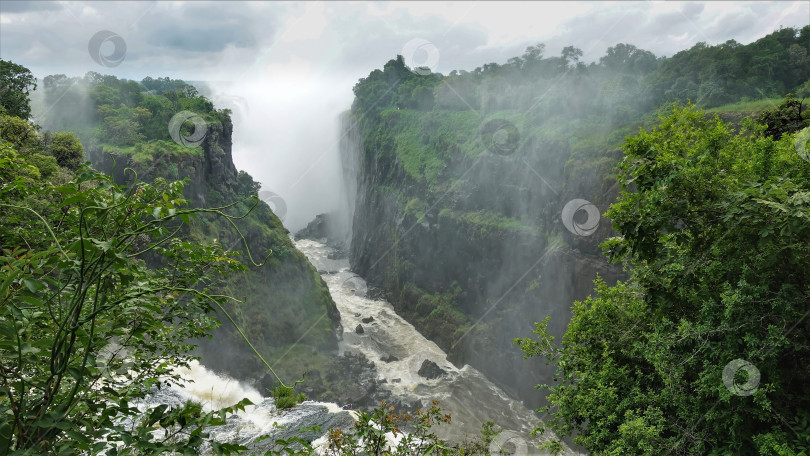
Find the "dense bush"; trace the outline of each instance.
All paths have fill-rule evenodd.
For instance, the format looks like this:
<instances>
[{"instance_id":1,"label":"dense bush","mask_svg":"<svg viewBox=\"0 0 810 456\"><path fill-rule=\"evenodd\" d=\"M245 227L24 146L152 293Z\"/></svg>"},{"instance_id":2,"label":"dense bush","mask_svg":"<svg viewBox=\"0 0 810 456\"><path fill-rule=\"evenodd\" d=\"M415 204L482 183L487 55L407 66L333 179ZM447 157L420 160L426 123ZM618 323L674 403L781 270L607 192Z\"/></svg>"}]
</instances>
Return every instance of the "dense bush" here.
<instances>
[{"instance_id":1,"label":"dense bush","mask_svg":"<svg viewBox=\"0 0 810 456\"><path fill-rule=\"evenodd\" d=\"M624 263L631 279L612 288L597 280L596 295L574 305L574 315L559 349L546 329L548 321L535 327L536 339L517 339L527 356L544 356L555 362L559 384L549 389L553 418L548 424L560 435L570 435L594 454L795 455L807 450L807 417L810 403L805 384L809 374L810 320L806 319L810 286L810 163L798 154L792 133L777 140L765 133L765 127L749 122L744 130L735 134L730 126L692 107L676 108L656 129L628 138L619 176L623 193L607 213L619 235L602 244L609 258Z\"/></svg>"}]
</instances>

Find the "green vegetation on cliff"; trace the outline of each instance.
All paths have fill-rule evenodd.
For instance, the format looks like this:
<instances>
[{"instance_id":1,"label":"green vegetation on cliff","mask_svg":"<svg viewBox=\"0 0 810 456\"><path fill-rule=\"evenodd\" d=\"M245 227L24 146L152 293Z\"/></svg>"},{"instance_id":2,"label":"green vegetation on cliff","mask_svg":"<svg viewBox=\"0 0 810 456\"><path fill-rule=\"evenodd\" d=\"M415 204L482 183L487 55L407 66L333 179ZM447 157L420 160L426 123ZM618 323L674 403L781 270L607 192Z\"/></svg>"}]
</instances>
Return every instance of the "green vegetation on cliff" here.
<instances>
[{"instance_id":1,"label":"green vegetation on cliff","mask_svg":"<svg viewBox=\"0 0 810 456\"><path fill-rule=\"evenodd\" d=\"M180 155L193 157L201 168L216 160L227 165L223 180L203 188L209 202L233 199L235 203L201 209L183 195L190 180L169 182L153 168L145 169L153 184L137 180L138 162L120 153L134 168L117 174L126 186L84 164L84 146L73 133L40 133L40 126L6 112L28 112L28 97L6 97L0 119L0 242L3 261L0 304L0 454L42 454L196 451L208 436L203 429L225 423L225 417L251 403L246 400L213 413L203 413L200 405L188 403L181 407L159 406L144 414L136 404L157 387L180 380L174 369L196 359L194 349L201 342L203 358L213 364L239 363L236 375L270 374L283 392L295 391L292 380L287 386L266 361L279 350L301 349L330 351L336 344L332 327L337 312L323 282L302 254L295 250L279 219L256 196L259 186L245 173L237 174L231 161L228 112L204 115L221 123L206 123L211 138L190 154L177 150ZM99 84L90 89L112 98L134 98L132 84L108 78L104 81L121 87ZM127 134L124 140L102 138L123 148L170 146L166 140L142 138ZM282 377L295 380L308 366L276 356ZM302 400L303 394L276 396L279 408ZM229 444L212 443L218 455L245 448ZM20 81L31 79L28 71L2 61L3 69L11 65ZM24 90L5 79L0 91ZM150 154L153 159L165 161L172 153ZM188 106L211 106L203 98ZM67 114L69 106L53 106ZM139 118L151 117L147 109ZM214 332L216 345L208 340Z\"/></svg>"},{"instance_id":2,"label":"green vegetation on cliff","mask_svg":"<svg viewBox=\"0 0 810 456\"><path fill-rule=\"evenodd\" d=\"M229 221L211 214L202 214L189 220L179 234L182 238L201 244L216 241L229 251L239 252L237 258L245 264L250 264L240 236L236 235L231 222L242 232L250 250L262 258L271 252L265 268L254 268L231 276L219 285L218 291L238 297L245 302L234 306L232 316L265 359L278 361L280 376L285 379L300 378L307 370L320 368L327 363L337 342L334 331L339 317L325 284L305 257L295 249L282 223L263 201L251 210L252 200L261 186L246 173L236 171L231 156L231 134L233 128L229 110L219 110L194 87L180 80L147 78L138 82L90 72L82 78L69 78L63 75L51 75L43 79L44 92L34 102L34 112L45 129L74 131L82 140L94 167L110 174L119 185L133 185L132 173L125 173L124 168L132 168L142 181L191 179L183 193L193 207L229 206L224 212L233 216L249 213L246 217ZM213 339L197 340L203 363L210 368L225 371L236 378L253 380L267 371L233 327L225 325L213 332Z\"/></svg>"},{"instance_id":3,"label":"green vegetation on cliff","mask_svg":"<svg viewBox=\"0 0 810 456\"><path fill-rule=\"evenodd\" d=\"M509 336L526 322L552 316L546 334L560 337L566 330L571 302L584 299L593 289L592 279L599 274L610 284L630 274L604 260L599 243L617 233L603 215L620 194L624 177L616 175L626 138L661 125L658 114L671 112L673 102L693 102L712 111L699 114L709 123L714 112L733 126L713 126L718 141L726 141L720 129L739 131L753 119L766 126L764 137L775 137L805 127L801 101L784 96L790 92L806 96L810 81L810 27L780 29L746 46L732 41L714 47L701 43L667 59L627 44L612 46L598 63L582 64L577 48L566 48L560 56L544 56L544 45L534 46L503 64L491 63L471 71L424 75L409 69L399 57L357 82L351 114L362 136L358 193L351 258L354 270L387 291L398 312L446 350L455 364L469 363L526 399L541 401L532 388L535 383L552 383L553 370L533 361L527 368ZM602 415L571 415L583 443L606 454L644 453L643 445L631 451L629 445L610 453L606 441L617 438L613 425L626 427L628 432L653 432L641 426L641 407L600 427ZM773 177L789 142L768 149L760 134L757 152L750 152L751 167L762 167L764 181ZM651 210L627 221L625 230L661 219L656 211L675 210L680 200L674 199L661 209L658 190L644 201ZM595 226L586 230L585 210L576 210L567 221L561 217L567 204L593 205ZM588 403L566 402L571 409L598 407L608 415L618 408L593 396ZM708 182L717 188L705 196L715 198L732 175L730 171ZM696 407L688 414L679 415L671 427L689 422L709 410ZM648 161L638 176L645 182L658 176L655 161ZM647 242L683 227L650 227ZM700 294L698 281L683 289L709 300L712 294ZM735 419L727 414L716 422L716 431ZM757 175L757 170L734 170L736 177ZM604 325L617 331L626 329L621 322ZM608 384L608 377L588 374L601 384ZM592 441L585 427L606 439ZM700 192L702 183L692 180L689 189ZM648 393L626 390L625 396ZM737 239L753 249L751 240ZM693 214L681 214L683 224ZM743 440L726 441L733 447ZM742 155L734 159L743 167ZM793 317L794 308L782 316Z\"/></svg>"},{"instance_id":4,"label":"green vegetation on cliff","mask_svg":"<svg viewBox=\"0 0 810 456\"><path fill-rule=\"evenodd\" d=\"M206 335L218 324L214 311L232 307L231 298L213 290L227 275L245 268L217 242L191 243L173 236L198 210L190 209L182 194L183 184L159 179L153 184L137 183L127 188L119 187L108 176L81 165L75 173L63 167L45 174L41 156L49 157L47 148L21 153L7 135L0 137L0 272L0 454L54 454L185 451L199 447L205 437L201 432L205 427L223 423L226 416L250 403L245 401L216 413L203 413L199 405L189 404L179 408L158 407L145 416L136 406L156 385L179 380L173 369L191 361L189 340ZM153 436L156 424L173 432ZM124 426L126 419L140 420L138 425Z\"/></svg>"},{"instance_id":5,"label":"green vegetation on cliff","mask_svg":"<svg viewBox=\"0 0 810 456\"><path fill-rule=\"evenodd\" d=\"M677 108L654 129L628 138L620 168L621 196L607 213L619 235L602 244L608 257L625 265L631 278L612 287L597 280L595 295L574 305L574 316L558 349L547 329L548 320L536 328L537 339L517 339L528 356L543 356L555 362L560 383L549 390L554 417L548 423L560 435L572 435L593 454L776 455L806 454L810 431L806 426L810 404L807 392L810 322L806 317L810 288L810 162L797 132L808 124L808 118L776 139L770 124L758 125L750 121L737 134L717 117L710 119L693 107ZM762 114L761 119L779 118L791 104L789 99L778 109Z\"/></svg>"}]
</instances>

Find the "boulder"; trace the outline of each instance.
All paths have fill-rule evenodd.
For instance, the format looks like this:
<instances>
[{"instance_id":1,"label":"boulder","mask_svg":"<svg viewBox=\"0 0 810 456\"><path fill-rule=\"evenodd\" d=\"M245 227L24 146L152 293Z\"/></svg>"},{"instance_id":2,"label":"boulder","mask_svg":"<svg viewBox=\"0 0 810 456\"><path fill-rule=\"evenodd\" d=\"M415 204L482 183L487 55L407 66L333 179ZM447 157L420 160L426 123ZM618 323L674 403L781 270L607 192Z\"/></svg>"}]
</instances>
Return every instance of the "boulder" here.
<instances>
[{"instance_id":1,"label":"boulder","mask_svg":"<svg viewBox=\"0 0 810 456\"><path fill-rule=\"evenodd\" d=\"M419 370L418 369L418 374L423 377L429 379L435 379L441 377L447 373L434 362L429 360L424 360Z\"/></svg>"}]
</instances>

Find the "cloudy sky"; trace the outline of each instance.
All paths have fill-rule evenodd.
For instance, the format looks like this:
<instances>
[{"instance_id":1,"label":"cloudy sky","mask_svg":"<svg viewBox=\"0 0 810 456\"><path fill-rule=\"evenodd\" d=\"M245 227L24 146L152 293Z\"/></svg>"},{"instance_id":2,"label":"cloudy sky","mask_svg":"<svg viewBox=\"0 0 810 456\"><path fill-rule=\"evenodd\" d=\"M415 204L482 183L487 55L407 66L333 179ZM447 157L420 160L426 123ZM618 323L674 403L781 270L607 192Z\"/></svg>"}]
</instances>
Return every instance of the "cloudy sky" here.
<instances>
[{"instance_id":1,"label":"cloudy sky","mask_svg":"<svg viewBox=\"0 0 810 456\"><path fill-rule=\"evenodd\" d=\"M564 46L573 45L583 50L585 62L598 60L608 47L623 41L667 57L700 41L716 44L732 39L748 44L780 27L800 27L810 23L810 2L447 2L300 2L115 2L7 1L0 2L0 58L27 66L38 78L59 73L80 77L90 70L129 79L166 76L194 81L211 81L217 92L215 101L235 109L234 159L238 168L248 171L268 189L284 197L289 210L284 223L293 230L300 228L318 212L329 210L337 204L338 157L336 147L339 134L335 117L351 105L353 83L400 53L412 65L425 65L445 74L454 69L470 70L489 62L504 63L533 43L546 43L546 55L558 55ZM99 53L91 56L92 38L104 30L120 38L98 39ZM123 58L113 67L98 56L114 56L117 50Z\"/></svg>"}]
</instances>

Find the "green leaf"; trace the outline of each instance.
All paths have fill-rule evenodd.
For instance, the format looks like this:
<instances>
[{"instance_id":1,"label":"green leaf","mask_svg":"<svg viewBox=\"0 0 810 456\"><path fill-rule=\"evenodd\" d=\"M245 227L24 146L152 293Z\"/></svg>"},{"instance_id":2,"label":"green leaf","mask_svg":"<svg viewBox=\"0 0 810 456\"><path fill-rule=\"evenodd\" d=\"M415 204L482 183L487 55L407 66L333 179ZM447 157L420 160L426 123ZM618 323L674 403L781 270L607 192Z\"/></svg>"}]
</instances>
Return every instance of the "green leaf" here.
<instances>
[{"instance_id":1,"label":"green leaf","mask_svg":"<svg viewBox=\"0 0 810 456\"><path fill-rule=\"evenodd\" d=\"M39 281L34 279L30 279L26 278L27 279L23 279L23 282L28 289L31 293L36 293L39 289L43 287L42 283Z\"/></svg>"},{"instance_id":2,"label":"green leaf","mask_svg":"<svg viewBox=\"0 0 810 456\"><path fill-rule=\"evenodd\" d=\"M70 376L76 380L79 381L81 380L83 376L81 371L78 367L70 366L72 367L68 367L67 371Z\"/></svg>"},{"instance_id":3,"label":"green leaf","mask_svg":"<svg viewBox=\"0 0 810 456\"><path fill-rule=\"evenodd\" d=\"M93 243L103 251L105 252L111 249L112 248L113 240L103 241L97 239L91 239Z\"/></svg>"},{"instance_id":4,"label":"green leaf","mask_svg":"<svg viewBox=\"0 0 810 456\"><path fill-rule=\"evenodd\" d=\"M15 281L22 273L22 271L17 270L11 272L5 280L0 285L0 295L5 296L7 290L11 283Z\"/></svg>"},{"instance_id":5,"label":"green leaf","mask_svg":"<svg viewBox=\"0 0 810 456\"><path fill-rule=\"evenodd\" d=\"M69 197L62 201L61 206L68 206L77 203L86 199L86 195L84 193L80 193L80 194Z\"/></svg>"},{"instance_id":6,"label":"green leaf","mask_svg":"<svg viewBox=\"0 0 810 456\"><path fill-rule=\"evenodd\" d=\"M42 351L38 348L34 347L29 343L28 344L27 342L22 345L20 353L23 355L34 354L36 354Z\"/></svg>"},{"instance_id":7,"label":"green leaf","mask_svg":"<svg viewBox=\"0 0 810 456\"><path fill-rule=\"evenodd\" d=\"M44 306L42 302L38 297L29 295L18 295L16 298L31 305L35 307L39 307Z\"/></svg>"}]
</instances>

